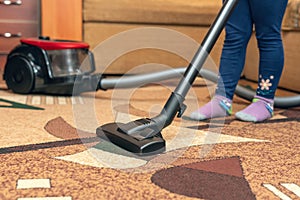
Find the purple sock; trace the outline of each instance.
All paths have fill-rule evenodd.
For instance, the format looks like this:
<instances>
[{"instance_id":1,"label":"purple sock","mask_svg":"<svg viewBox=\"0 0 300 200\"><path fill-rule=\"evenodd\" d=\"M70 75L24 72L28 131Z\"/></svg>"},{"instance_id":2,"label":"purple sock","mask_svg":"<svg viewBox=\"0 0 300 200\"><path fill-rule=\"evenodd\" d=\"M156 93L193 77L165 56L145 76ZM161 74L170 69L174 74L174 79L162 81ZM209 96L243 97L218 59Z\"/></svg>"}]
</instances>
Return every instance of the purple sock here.
<instances>
[{"instance_id":1,"label":"purple sock","mask_svg":"<svg viewBox=\"0 0 300 200\"><path fill-rule=\"evenodd\" d=\"M251 104L247 107L241 111L240 111L235 114L236 118L237 118L243 121L256 122L260 122L268 119L272 117L273 115L273 102L275 102L271 99L267 99L259 96L255 96Z\"/></svg>"},{"instance_id":2,"label":"purple sock","mask_svg":"<svg viewBox=\"0 0 300 200\"><path fill-rule=\"evenodd\" d=\"M231 100L225 97L218 95L216 95L213 99L202 107L201 107L197 110L191 113L190 118L194 119L195 120L202 120L219 117L223 117L226 116L231 115L232 111L232 105L231 107L232 102Z\"/></svg>"}]
</instances>

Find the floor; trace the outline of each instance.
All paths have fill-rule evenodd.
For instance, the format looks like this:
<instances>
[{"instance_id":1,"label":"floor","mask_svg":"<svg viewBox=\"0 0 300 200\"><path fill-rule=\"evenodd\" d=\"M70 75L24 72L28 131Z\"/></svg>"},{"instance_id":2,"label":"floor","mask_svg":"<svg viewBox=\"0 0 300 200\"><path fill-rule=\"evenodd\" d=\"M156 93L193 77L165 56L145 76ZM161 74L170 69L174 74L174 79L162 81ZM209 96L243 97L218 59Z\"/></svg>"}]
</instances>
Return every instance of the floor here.
<instances>
[{"instance_id":1,"label":"floor","mask_svg":"<svg viewBox=\"0 0 300 200\"><path fill-rule=\"evenodd\" d=\"M6 89L5 83L0 83L0 161L0 199L16 199L20 200L39 199L61 200L110 199L209 199L213 200L268 199L300 199L300 139L299 135L300 125L300 108L276 109L273 119L260 123L240 122L233 116L200 122L188 120L189 113L208 101L215 85L199 78L186 97L187 110L182 118L175 118L172 124L162 131L163 136L166 141L166 152L157 155L142 157L134 155L98 138L94 130L101 125L115 121L126 122L145 117L152 117L158 114L176 85L177 80L171 80L135 89L123 89L83 93L75 97L62 97L33 94L25 95L15 94ZM235 95L233 113L247 106L249 102ZM277 95L297 95L292 92L279 89ZM248 81L240 81L247 87L255 88L255 84Z\"/></svg>"}]
</instances>

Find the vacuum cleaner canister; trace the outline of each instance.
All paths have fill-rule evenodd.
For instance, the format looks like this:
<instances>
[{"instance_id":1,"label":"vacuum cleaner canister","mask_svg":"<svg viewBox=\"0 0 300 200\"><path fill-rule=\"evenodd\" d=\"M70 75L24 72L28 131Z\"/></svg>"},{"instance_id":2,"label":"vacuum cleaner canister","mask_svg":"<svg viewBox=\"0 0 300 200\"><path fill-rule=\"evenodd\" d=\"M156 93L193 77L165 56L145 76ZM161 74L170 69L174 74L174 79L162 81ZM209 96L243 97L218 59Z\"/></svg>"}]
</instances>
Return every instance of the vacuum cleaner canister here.
<instances>
[{"instance_id":1,"label":"vacuum cleaner canister","mask_svg":"<svg viewBox=\"0 0 300 200\"><path fill-rule=\"evenodd\" d=\"M5 80L9 89L16 93L26 94L29 93L42 93L64 95L72 95L75 82L80 84L80 77L87 77L91 79L89 75L95 71L95 67L93 55L89 50L89 45L82 42L59 40L51 40L47 37L40 37L38 38L29 38L20 40L21 44L16 47L9 53L5 67L3 79ZM82 90L93 90L92 86L88 86Z\"/></svg>"}]
</instances>

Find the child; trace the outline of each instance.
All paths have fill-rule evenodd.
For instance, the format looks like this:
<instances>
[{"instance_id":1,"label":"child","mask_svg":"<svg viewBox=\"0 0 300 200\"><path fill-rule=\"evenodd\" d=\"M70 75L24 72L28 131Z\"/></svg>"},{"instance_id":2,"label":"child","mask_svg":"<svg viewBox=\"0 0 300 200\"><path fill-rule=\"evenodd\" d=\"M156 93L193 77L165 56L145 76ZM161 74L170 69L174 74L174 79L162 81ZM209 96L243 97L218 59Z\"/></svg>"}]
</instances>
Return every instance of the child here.
<instances>
[{"instance_id":1,"label":"child","mask_svg":"<svg viewBox=\"0 0 300 200\"><path fill-rule=\"evenodd\" d=\"M278 85L281 75L284 63L284 53L281 35L281 28L283 16L287 5L288 0L239 0L237 5L226 25L225 30L225 39L220 62L219 75L219 79L215 94L211 101L191 114L191 118L197 120L203 120L211 118L229 116L232 112L232 101L235 89L239 81L240 75L243 70L247 45L252 33L253 27L254 26L258 46L260 55L258 82L258 87L256 91L256 95L249 106L235 114L236 118L244 121L259 122L271 118L273 114L273 100L275 95L275 91Z\"/></svg>"}]
</instances>

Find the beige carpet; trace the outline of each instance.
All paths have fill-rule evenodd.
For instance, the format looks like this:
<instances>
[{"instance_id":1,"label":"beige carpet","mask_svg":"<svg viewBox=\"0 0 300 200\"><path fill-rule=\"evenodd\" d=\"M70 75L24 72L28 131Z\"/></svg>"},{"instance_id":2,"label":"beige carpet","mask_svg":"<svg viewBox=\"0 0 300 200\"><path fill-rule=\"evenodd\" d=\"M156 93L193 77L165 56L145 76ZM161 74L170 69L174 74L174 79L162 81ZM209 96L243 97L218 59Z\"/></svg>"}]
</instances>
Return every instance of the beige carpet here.
<instances>
[{"instance_id":1,"label":"beige carpet","mask_svg":"<svg viewBox=\"0 0 300 200\"><path fill-rule=\"evenodd\" d=\"M300 199L300 139L299 135L300 125L300 108L276 109L275 115L271 120L256 124L238 121L233 116L223 119L201 122L187 120L190 112L209 100L209 89L213 89L213 85L206 86L204 80L198 80L188 95L185 102L188 107L182 119L176 118L170 126L164 129L162 133L167 143L166 152L155 156L141 157L132 155L96 137L95 131L98 126L114 121L127 122L135 119L154 116L159 112L176 84L172 81L137 89L99 91L95 93L85 93L78 97L63 97L40 95L20 95L11 93L2 82L0 93L0 157L1 161L0 200L25 199L59 199L63 200L110 199L207 199L211 200L282 199ZM235 96L233 108L235 112L245 107L249 102ZM279 91L284 95L292 93Z\"/></svg>"}]
</instances>

